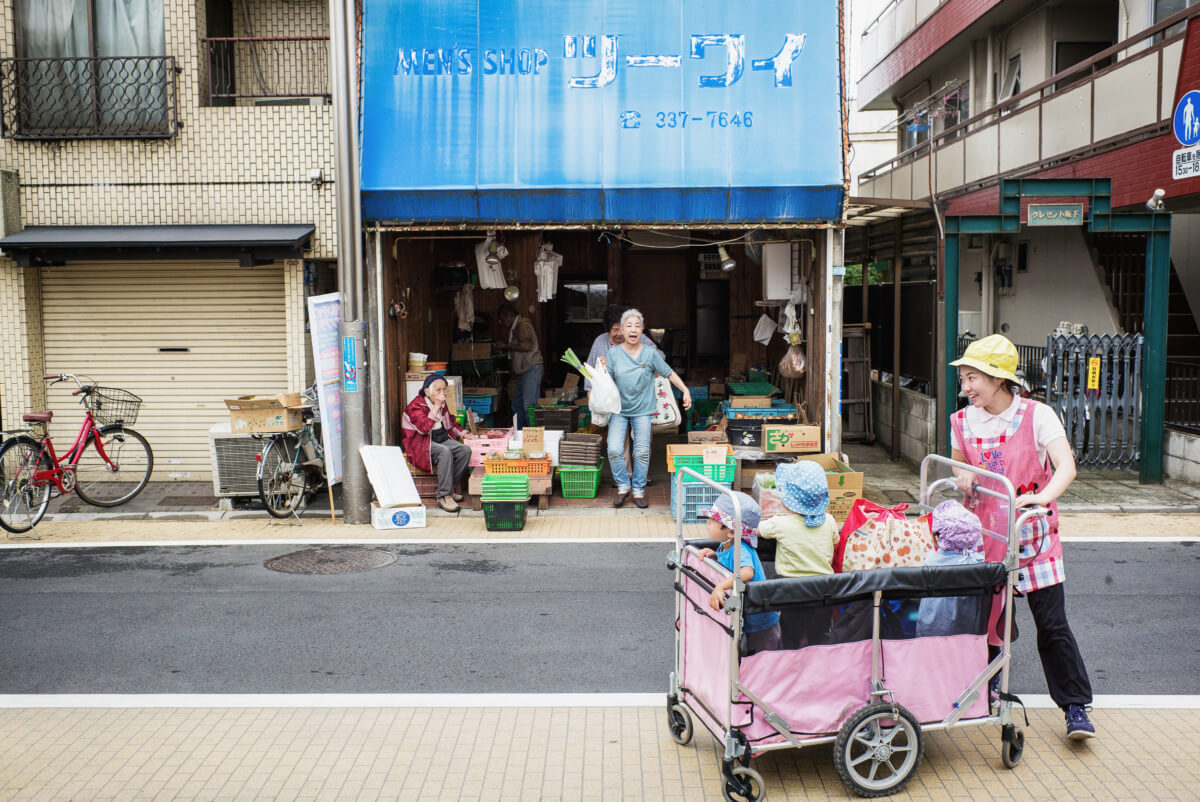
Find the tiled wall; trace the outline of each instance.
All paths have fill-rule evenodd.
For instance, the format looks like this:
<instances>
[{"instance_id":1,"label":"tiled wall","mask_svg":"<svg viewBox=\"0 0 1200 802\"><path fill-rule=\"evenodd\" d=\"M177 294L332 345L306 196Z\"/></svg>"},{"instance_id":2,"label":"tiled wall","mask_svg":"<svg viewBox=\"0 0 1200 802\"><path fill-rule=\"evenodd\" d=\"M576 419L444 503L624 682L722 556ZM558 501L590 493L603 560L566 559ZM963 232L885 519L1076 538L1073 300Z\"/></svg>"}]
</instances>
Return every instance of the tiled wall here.
<instances>
[{"instance_id":1,"label":"tiled wall","mask_svg":"<svg viewBox=\"0 0 1200 802\"><path fill-rule=\"evenodd\" d=\"M180 132L167 140L81 140L62 142L31 142L0 138L0 168L18 171L24 225L141 225L221 223L313 223L316 227L312 258L334 258L336 249L334 191L331 182L315 188L309 180L310 171L319 167L326 182L335 180L331 106L237 107L207 107L200 105L207 86L200 42L204 9L202 0L164 0L166 53L177 59ZM268 31L256 35L326 34L324 3L281 0L250 0L252 14ZM0 5L0 55L14 55L13 0L1 0ZM236 0L235 19L240 18L240 0Z\"/></svg>"}]
</instances>

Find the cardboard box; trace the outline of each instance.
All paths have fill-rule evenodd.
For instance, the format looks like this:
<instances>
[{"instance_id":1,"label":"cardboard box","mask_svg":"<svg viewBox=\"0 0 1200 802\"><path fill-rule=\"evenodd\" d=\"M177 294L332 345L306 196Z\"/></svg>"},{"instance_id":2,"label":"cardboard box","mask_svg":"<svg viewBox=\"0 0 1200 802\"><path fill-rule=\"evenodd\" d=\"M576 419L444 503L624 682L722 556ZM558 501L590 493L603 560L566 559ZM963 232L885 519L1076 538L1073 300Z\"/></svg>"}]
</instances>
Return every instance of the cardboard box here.
<instances>
[{"instance_id":1,"label":"cardboard box","mask_svg":"<svg viewBox=\"0 0 1200 802\"><path fill-rule=\"evenodd\" d=\"M829 488L830 502L829 513L833 515L839 524L844 523L855 500L862 497L863 489L863 473L855 471L836 454L823 453L796 457L798 461L807 460L817 462L825 469Z\"/></svg>"},{"instance_id":2,"label":"cardboard box","mask_svg":"<svg viewBox=\"0 0 1200 802\"><path fill-rule=\"evenodd\" d=\"M760 473L769 473L775 470L777 463L772 461L762 461L740 460L739 465L739 470L737 479L735 483L737 489L745 491L751 491L755 483L755 476Z\"/></svg>"},{"instance_id":3,"label":"cardboard box","mask_svg":"<svg viewBox=\"0 0 1200 802\"><path fill-rule=\"evenodd\" d=\"M688 440L689 444L724 443L728 442L725 432L721 431L688 431Z\"/></svg>"},{"instance_id":4,"label":"cardboard box","mask_svg":"<svg viewBox=\"0 0 1200 802\"><path fill-rule=\"evenodd\" d=\"M290 432L301 429L303 425L301 411L303 399L300 393L291 393L272 396L246 396L225 400L225 405L229 408L231 431L235 434Z\"/></svg>"},{"instance_id":5,"label":"cardboard box","mask_svg":"<svg viewBox=\"0 0 1200 802\"><path fill-rule=\"evenodd\" d=\"M763 434L762 445L764 451L768 453L787 453L791 452L802 453L819 452L823 445L821 437L821 427L817 425L768 425L763 427Z\"/></svg>"},{"instance_id":6,"label":"cardboard box","mask_svg":"<svg viewBox=\"0 0 1200 802\"><path fill-rule=\"evenodd\" d=\"M479 359L489 359L492 355L492 343L480 343L468 342L466 343L453 343L451 346L451 361L463 361Z\"/></svg>"},{"instance_id":7,"label":"cardboard box","mask_svg":"<svg viewBox=\"0 0 1200 802\"><path fill-rule=\"evenodd\" d=\"M735 395L730 400L730 407L735 409L740 408L771 408L772 404L770 396L749 396Z\"/></svg>"},{"instance_id":8,"label":"cardboard box","mask_svg":"<svg viewBox=\"0 0 1200 802\"><path fill-rule=\"evenodd\" d=\"M711 398L724 398L726 394L726 388L724 383L716 382L709 382L709 393Z\"/></svg>"},{"instance_id":9,"label":"cardboard box","mask_svg":"<svg viewBox=\"0 0 1200 802\"><path fill-rule=\"evenodd\" d=\"M404 374L406 381L412 381L423 382L424 380L432 371L409 371Z\"/></svg>"},{"instance_id":10,"label":"cardboard box","mask_svg":"<svg viewBox=\"0 0 1200 802\"><path fill-rule=\"evenodd\" d=\"M426 509L423 505L405 506L381 507L378 502L372 502L372 524L375 529L384 530L425 528L427 524Z\"/></svg>"}]
</instances>

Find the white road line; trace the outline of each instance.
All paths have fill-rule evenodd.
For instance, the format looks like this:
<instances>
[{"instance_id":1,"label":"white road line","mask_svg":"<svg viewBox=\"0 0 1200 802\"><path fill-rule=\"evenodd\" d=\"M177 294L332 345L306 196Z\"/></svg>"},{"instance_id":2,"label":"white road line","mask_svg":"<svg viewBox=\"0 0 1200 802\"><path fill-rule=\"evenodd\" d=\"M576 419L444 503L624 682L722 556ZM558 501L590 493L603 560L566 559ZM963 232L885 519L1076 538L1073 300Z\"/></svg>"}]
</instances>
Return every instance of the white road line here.
<instances>
[{"instance_id":1,"label":"white road line","mask_svg":"<svg viewBox=\"0 0 1200 802\"><path fill-rule=\"evenodd\" d=\"M0 549L122 548L135 547L176 547L260 545L452 545L559 544L619 544L642 543L675 543L675 537L641 537L637 538L461 538L423 539L401 538L374 538L250 539L176 540L78 542L62 543L30 541L23 543L1 543Z\"/></svg>"},{"instance_id":2,"label":"white road line","mask_svg":"<svg viewBox=\"0 0 1200 802\"><path fill-rule=\"evenodd\" d=\"M248 539L109 541L90 542L80 541L59 543L35 541L0 543L0 550L31 549L171 547L259 546L270 545L294 546L317 545L455 545L562 544L607 544L674 543L675 537L648 537L608 538L591 538L324 538ZM1200 542L1199 536L1147 536L1143 537L1073 536L1062 536L1063 542L1075 543L1124 544L1151 543L1187 543ZM703 536L698 532L687 535Z\"/></svg>"},{"instance_id":3,"label":"white road line","mask_svg":"<svg viewBox=\"0 0 1200 802\"><path fill-rule=\"evenodd\" d=\"M146 708L218 708L241 709L272 708L542 708L550 707L571 708L661 707L665 705L665 691L661 693L432 694L24 694L0 695L0 709L56 708L121 709ZM1094 708L1098 710L1136 709L1175 710L1200 710L1200 695L1101 695L1094 698ZM1029 709L1055 709L1048 695L1029 695L1021 698Z\"/></svg>"}]
</instances>

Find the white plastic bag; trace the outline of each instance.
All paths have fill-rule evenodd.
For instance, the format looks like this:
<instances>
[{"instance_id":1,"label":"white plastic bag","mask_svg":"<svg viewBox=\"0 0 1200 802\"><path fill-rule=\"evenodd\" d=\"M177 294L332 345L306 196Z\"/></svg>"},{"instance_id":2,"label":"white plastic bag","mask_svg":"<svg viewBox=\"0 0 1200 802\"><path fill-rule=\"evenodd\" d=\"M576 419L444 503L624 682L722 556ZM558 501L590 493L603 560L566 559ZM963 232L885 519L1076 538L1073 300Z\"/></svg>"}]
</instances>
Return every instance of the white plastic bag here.
<instances>
[{"instance_id":1,"label":"white plastic bag","mask_svg":"<svg viewBox=\"0 0 1200 802\"><path fill-rule=\"evenodd\" d=\"M590 375L591 389L589 397L589 408L592 414L593 422L602 425L606 424L609 415L619 413L621 409L621 401L618 388L606 369L596 366L588 365L588 371Z\"/></svg>"},{"instance_id":2,"label":"white plastic bag","mask_svg":"<svg viewBox=\"0 0 1200 802\"><path fill-rule=\"evenodd\" d=\"M765 346L769 344L772 337L777 328L775 323L768 315L764 314L758 319L753 332L753 339L757 342Z\"/></svg>"}]
</instances>

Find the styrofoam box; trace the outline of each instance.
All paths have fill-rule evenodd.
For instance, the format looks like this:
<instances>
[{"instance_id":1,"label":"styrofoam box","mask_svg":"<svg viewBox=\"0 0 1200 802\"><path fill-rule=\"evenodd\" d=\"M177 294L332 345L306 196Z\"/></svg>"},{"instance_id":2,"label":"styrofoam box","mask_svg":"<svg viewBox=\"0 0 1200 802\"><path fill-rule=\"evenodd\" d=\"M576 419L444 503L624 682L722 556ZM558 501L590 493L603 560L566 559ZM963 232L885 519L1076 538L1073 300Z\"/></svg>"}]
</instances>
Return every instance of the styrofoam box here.
<instances>
[{"instance_id":1,"label":"styrofoam box","mask_svg":"<svg viewBox=\"0 0 1200 802\"><path fill-rule=\"evenodd\" d=\"M387 507L382 507L376 502L372 502L372 524L375 529L384 530L420 528L426 528L426 508L422 505L410 506L410 505Z\"/></svg>"},{"instance_id":2,"label":"styrofoam box","mask_svg":"<svg viewBox=\"0 0 1200 802\"><path fill-rule=\"evenodd\" d=\"M544 431L544 438L545 448L551 459L552 466L557 467L559 464L559 452L563 431L548 429ZM509 447L514 449L521 448L522 440L522 431L518 430L514 434Z\"/></svg>"},{"instance_id":3,"label":"styrofoam box","mask_svg":"<svg viewBox=\"0 0 1200 802\"><path fill-rule=\"evenodd\" d=\"M400 447L390 446L361 446L360 451L371 485L380 504L385 507L419 505L421 500L406 463L405 455Z\"/></svg>"}]
</instances>

